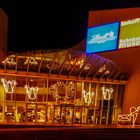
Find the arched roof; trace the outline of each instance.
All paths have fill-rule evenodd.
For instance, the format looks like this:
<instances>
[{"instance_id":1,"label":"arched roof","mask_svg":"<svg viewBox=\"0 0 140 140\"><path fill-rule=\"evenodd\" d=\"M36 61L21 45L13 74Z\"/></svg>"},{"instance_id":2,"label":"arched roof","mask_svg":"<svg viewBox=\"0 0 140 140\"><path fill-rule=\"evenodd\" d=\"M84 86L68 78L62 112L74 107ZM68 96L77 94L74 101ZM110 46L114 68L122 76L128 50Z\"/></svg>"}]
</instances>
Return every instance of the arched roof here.
<instances>
[{"instance_id":1,"label":"arched roof","mask_svg":"<svg viewBox=\"0 0 140 140\"><path fill-rule=\"evenodd\" d=\"M57 77L61 78L62 77L66 77L67 79L72 77L78 79L86 79L93 80L97 79L99 80L103 79L107 80L111 79L112 80L122 80L124 79L124 75L122 74L121 70L115 63L110 60L95 54L87 54L83 52L85 51L80 51L72 49L68 49L66 50L49 50L37 51L21 53L14 54L10 54L0 65L1 71L0 69L1 74L14 74L19 75L17 74L27 75L38 76L43 75L49 77Z\"/></svg>"}]
</instances>

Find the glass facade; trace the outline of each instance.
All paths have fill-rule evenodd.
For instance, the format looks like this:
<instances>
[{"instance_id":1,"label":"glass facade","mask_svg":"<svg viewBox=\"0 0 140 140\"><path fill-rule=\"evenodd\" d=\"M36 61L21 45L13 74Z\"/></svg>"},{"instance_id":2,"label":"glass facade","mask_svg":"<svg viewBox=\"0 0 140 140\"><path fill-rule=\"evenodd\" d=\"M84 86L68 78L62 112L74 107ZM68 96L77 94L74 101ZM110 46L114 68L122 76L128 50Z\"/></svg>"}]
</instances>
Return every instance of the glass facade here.
<instances>
[{"instance_id":1,"label":"glass facade","mask_svg":"<svg viewBox=\"0 0 140 140\"><path fill-rule=\"evenodd\" d=\"M2 78L4 78L7 80L16 80L17 84L14 88L13 93L9 91L12 90L12 86L7 82L8 87L8 92L5 91L5 88L2 82L0 84L0 122L21 123L35 123L58 124L113 124L117 123L117 117L121 110L122 106L123 97L124 91L125 86L123 85L107 83L96 82L92 82L78 81L62 80L42 78L37 79L37 78L7 76ZM105 89L105 94L103 94L103 86ZM29 87L25 89L25 85ZM110 93L110 89L114 89L111 91Z\"/></svg>"}]
</instances>

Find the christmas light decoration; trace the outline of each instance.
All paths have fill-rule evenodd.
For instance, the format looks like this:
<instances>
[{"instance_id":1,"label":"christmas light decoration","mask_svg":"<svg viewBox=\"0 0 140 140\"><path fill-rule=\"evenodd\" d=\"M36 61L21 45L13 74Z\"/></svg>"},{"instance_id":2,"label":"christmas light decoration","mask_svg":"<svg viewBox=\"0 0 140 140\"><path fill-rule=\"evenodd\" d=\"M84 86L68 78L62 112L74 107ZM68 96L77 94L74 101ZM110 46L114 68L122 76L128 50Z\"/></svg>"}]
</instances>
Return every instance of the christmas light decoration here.
<instances>
[{"instance_id":1,"label":"christmas light decoration","mask_svg":"<svg viewBox=\"0 0 140 140\"><path fill-rule=\"evenodd\" d=\"M39 88L37 87L30 87L27 85L23 86L25 87L26 91L27 94L29 99L34 100L36 99Z\"/></svg>"},{"instance_id":2,"label":"christmas light decoration","mask_svg":"<svg viewBox=\"0 0 140 140\"><path fill-rule=\"evenodd\" d=\"M104 98L104 100L110 100L111 99L111 95L113 91L113 88L108 89L107 87L107 89L104 87L102 87L102 94Z\"/></svg>"},{"instance_id":3,"label":"christmas light decoration","mask_svg":"<svg viewBox=\"0 0 140 140\"><path fill-rule=\"evenodd\" d=\"M16 63L12 57L8 57L3 61L2 62L3 64L16 65Z\"/></svg>"},{"instance_id":4,"label":"christmas light decoration","mask_svg":"<svg viewBox=\"0 0 140 140\"><path fill-rule=\"evenodd\" d=\"M13 93L14 92L14 88L17 84L18 83L14 80L10 80L12 81L8 80L8 81L3 78L2 77L1 82L2 82L5 89L6 93ZM11 90L10 91L10 89L11 89Z\"/></svg>"},{"instance_id":5,"label":"christmas light decoration","mask_svg":"<svg viewBox=\"0 0 140 140\"><path fill-rule=\"evenodd\" d=\"M99 70L98 72L101 73L106 69L106 66L104 64Z\"/></svg>"},{"instance_id":6,"label":"christmas light decoration","mask_svg":"<svg viewBox=\"0 0 140 140\"><path fill-rule=\"evenodd\" d=\"M59 81L55 84L51 85L51 93L56 100L63 100L61 99L66 100L67 100L72 97L74 96L75 91L72 85L72 82L68 82L64 83L64 82ZM68 87L68 91L69 91L67 95L63 98L57 93L57 87L59 87L60 86L67 86Z\"/></svg>"},{"instance_id":7,"label":"christmas light decoration","mask_svg":"<svg viewBox=\"0 0 140 140\"><path fill-rule=\"evenodd\" d=\"M78 65L80 69L84 64L84 60L81 60L77 62L76 65Z\"/></svg>"},{"instance_id":8,"label":"christmas light decoration","mask_svg":"<svg viewBox=\"0 0 140 140\"><path fill-rule=\"evenodd\" d=\"M55 62L53 65L52 70L56 70L60 68L62 62L61 61L59 62ZM46 66L49 70L51 66L51 63L49 61L46 65Z\"/></svg>"},{"instance_id":9,"label":"christmas light decoration","mask_svg":"<svg viewBox=\"0 0 140 140\"><path fill-rule=\"evenodd\" d=\"M109 74L110 72L108 69L105 73L105 75Z\"/></svg>"},{"instance_id":10,"label":"christmas light decoration","mask_svg":"<svg viewBox=\"0 0 140 140\"><path fill-rule=\"evenodd\" d=\"M87 70L91 69L90 68L90 67L91 66L87 65L82 69Z\"/></svg>"},{"instance_id":11,"label":"christmas light decoration","mask_svg":"<svg viewBox=\"0 0 140 140\"><path fill-rule=\"evenodd\" d=\"M83 95L85 103L91 103L93 97L95 93L93 91L91 92L87 92L84 90L83 89L83 93L84 97Z\"/></svg>"},{"instance_id":12,"label":"christmas light decoration","mask_svg":"<svg viewBox=\"0 0 140 140\"><path fill-rule=\"evenodd\" d=\"M131 112L128 114L119 114L118 117L118 122L132 122L132 126L134 126L137 118L138 117L138 113L140 109L140 105L139 107L135 108L137 107L130 107L129 111Z\"/></svg>"},{"instance_id":13,"label":"christmas light decoration","mask_svg":"<svg viewBox=\"0 0 140 140\"><path fill-rule=\"evenodd\" d=\"M35 59L34 57L31 57L27 58L27 59L24 63L24 64L28 64L29 63L35 65L39 64L38 63Z\"/></svg>"},{"instance_id":14,"label":"christmas light decoration","mask_svg":"<svg viewBox=\"0 0 140 140\"><path fill-rule=\"evenodd\" d=\"M71 69L72 65L69 61L67 61L64 66L64 69L69 70Z\"/></svg>"}]
</instances>

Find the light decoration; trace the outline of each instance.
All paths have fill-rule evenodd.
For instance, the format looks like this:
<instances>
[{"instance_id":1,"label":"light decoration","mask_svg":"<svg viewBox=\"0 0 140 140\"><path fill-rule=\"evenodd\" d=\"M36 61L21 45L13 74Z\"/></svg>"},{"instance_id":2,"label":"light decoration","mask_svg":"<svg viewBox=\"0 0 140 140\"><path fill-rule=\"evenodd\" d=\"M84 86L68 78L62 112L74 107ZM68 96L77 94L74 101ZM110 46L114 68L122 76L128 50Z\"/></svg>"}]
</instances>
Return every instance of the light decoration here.
<instances>
[{"instance_id":1,"label":"light decoration","mask_svg":"<svg viewBox=\"0 0 140 140\"><path fill-rule=\"evenodd\" d=\"M71 68L74 64L80 68L83 66L84 62L84 58L80 58L82 59L77 61L77 58L70 59L72 58L70 56L68 62L67 60L64 67L66 70L70 70Z\"/></svg>"},{"instance_id":2,"label":"light decoration","mask_svg":"<svg viewBox=\"0 0 140 140\"><path fill-rule=\"evenodd\" d=\"M2 62L3 64L16 65L16 61L15 63L14 58L10 57L8 57L3 61Z\"/></svg>"},{"instance_id":3,"label":"light decoration","mask_svg":"<svg viewBox=\"0 0 140 140\"><path fill-rule=\"evenodd\" d=\"M61 61L59 62L56 61L53 65L52 69L55 70L59 69L62 63ZM50 63L46 64L46 67L49 69L51 67L51 63L49 62Z\"/></svg>"},{"instance_id":4,"label":"light decoration","mask_svg":"<svg viewBox=\"0 0 140 140\"><path fill-rule=\"evenodd\" d=\"M14 88L17 84L18 83L14 80L8 80L8 81L3 78L2 77L1 82L2 82L5 89L6 93L13 93L14 92ZM10 89L11 89L11 90L10 91Z\"/></svg>"},{"instance_id":5,"label":"light decoration","mask_svg":"<svg viewBox=\"0 0 140 140\"><path fill-rule=\"evenodd\" d=\"M82 67L84 64L84 62L80 61L82 62L79 61L75 64L78 66L80 67L78 68L82 68ZM85 65L83 69L85 70L89 70L90 68L90 66L89 65Z\"/></svg>"},{"instance_id":6,"label":"light decoration","mask_svg":"<svg viewBox=\"0 0 140 140\"><path fill-rule=\"evenodd\" d=\"M93 91L89 92L86 92L84 89L83 91L83 95L85 103L91 103L93 97L95 93Z\"/></svg>"},{"instance_id":7,"label":"light decoration","mask_svg":"<svg viewBox=\"0 0 140 140\"><path fill-rule=\"evenodd\" d=\"M27 94L29 99L34 100L36 99L39 88L37 87L30 87L27 85L23 86L25 87L26 91Z\"/></svg>"},{"instance_id":8,"label":"light decoration","mask_svg":"<svg viewBox=\"0 0 140 140\"><path fill-rule=\"evenodd\" d=\"M75 60L77 61L76 64L79 68L82 68L84 64L86 59L86 55L85 54L81 54L83 55L77 60L79 61Z\"/></svg>"},{"instance_id":9,"label":"light decoration","mask_svg":"<svg viewBox=\"0 0 140 140\"><path fill-rule=\"evenodd\" d=\"M79 61L75 64L79 66L79 68L83 68L82 67L84 64L84 60L80 60L82 61ZM90 66L86 65L85 65L83 69L86 70L90 69Z\"/></svg>"},{"instance_id":10,"label":"light decoration","mask_svg":"<svg viewBox=\"0 0 140 140\"><path fill-rule=\"evenodd\" d=\"M72 97L74 96L75 92L74 88L72 84L72 82L68 82L64 83L64 82L59 81L55 84L52 84L51 87L50 91L53 96L56 100L63 100L61 99L66 100L67 100ZM63 98L57 93L57 87L59 87L60 86L67 86L69 91L67 95Z\"/></svg>"},{"instance_id":11,"label":"light decoration","mask_svg":"<svg viewBox=\"0 0 140 140\"><path fill-rule=\"evenodd\" d=\"M118 117L118 122L132 122L132 126L134 127L136 120L138 116L138 113L140 109L140 106L136 107L138 108L134 107L130 107L129 112L131 113L127 114L119 114Z\"/></svg>"},{"instance_id":12,"label":"light decoration","mask_svg":"<svg viewBox=\"0 0 140 140\"><path fill-rule=\"evenodd\" d=\"M72 62L67 61L64 67L66 70L70 70L73 64Z\"/></svg>"},{"instance_id":13,"label":"light decoration","mask_svg":"<svg viewBox=\"0 0 140 140\"><path fill-rule=\"evenodd\" d=\"M90 68L90 67L91 66L87 65L82 69L87 70L91 69Z\"/></svg>"},{"instance_id":14,"label":"light decoration","mask_svg":"<svg viewBox=\"0 0 140 140\"><path fill-rule=\"evenodd\" d=\"M110 71L108 69L104 74L106 75L110 73Z\"/></svg>"},{"instance_id":15,"label":"light decoration","mask_svg":"<svg viewBox=\"0 0 140 140\"><path fill-rule=\"evenodd\" d=\"M24 63L24 64L28 64L29 63L35 65L39 64L38 63L35 59L34 57L31 57L27 58L27 59Z\"/></svg>"},{"instance_id":16,"label":"light decoration","mask_svg":"<svg viewBox=\"0 0 140 140\"><path fill-rule=\"evenodd\" d=\"M104 64L99 70L98 72L101 73L106 70L106 66Z\"/></svg>"},{"instance_id":17,"label":"light decoration","mask_svg":"<svg viewBox=\"0 0 140 140\"><path fill-rule=\"evenodd\" d=\"M84 60L79 60L81 61L77 61L76 64L77 65L81 68L84 64Z\"/></svg>"},{"instance_id":18,"label":"light decoration","mask_svg":"<svg viewBox=\"0 0 140 140\"><path fill-rule=\"evenodd\" d=\"M104 98L104 100L110 100L111 99L111 95L113 91L113 88L108 88L102 87L102 94Z\"/></svg>"}]
</instances>

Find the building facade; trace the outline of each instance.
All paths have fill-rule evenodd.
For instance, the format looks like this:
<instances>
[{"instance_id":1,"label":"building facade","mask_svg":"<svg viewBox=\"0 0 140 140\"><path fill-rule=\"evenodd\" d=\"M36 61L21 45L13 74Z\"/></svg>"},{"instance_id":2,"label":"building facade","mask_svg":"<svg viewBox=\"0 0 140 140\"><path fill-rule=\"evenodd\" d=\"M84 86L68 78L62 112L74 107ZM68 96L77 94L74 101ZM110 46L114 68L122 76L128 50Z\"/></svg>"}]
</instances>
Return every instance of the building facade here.
<instances>
[{"instance_id":1,"label":"building facade","mask_svg":"<svg viewBox=\"0 0 140 140\"><path fill-rule=\"evenodd\" d=\"M87 54L83 51L76 50L77 46L67 50L45 50L28 52L18 53L14 53L10 52L2 51L2 55L0 65L0 120L1 123L28 123L59 124L116 124L118 115L122 110L125 87L126 83L127 83L125 75L117 65L110 60L95 54ZM5 25L3 32L0 32L1 36L3 36L3 42L6 42L7 24L2 24ZM7 22L7 18L3 18L4 21ZM6 43L2 45L6 49Z\"/></svg>"},{"instance_id":2,"label":"building facade","mask_svg":"<svg viewBox=\"0 0 140 140\"><path fill-rule=\"evenodd\" d=\"M65 51L48 52L36 51L36 53L30 52L23 54L9 55L0 65L1 69L0 74L1 79L0 88L1 93L0 96L0 103L1 107L0 114L0 122L25 123L36 123L59 124L113 124L117 123L117 116L121 111L125 86L126 82L122 80L122 73L120 73L120 69L111 61L102 57L95 55L91 54L87 55L85 53L81 52L65 50Z\"/></svg>"}]
</instances>

